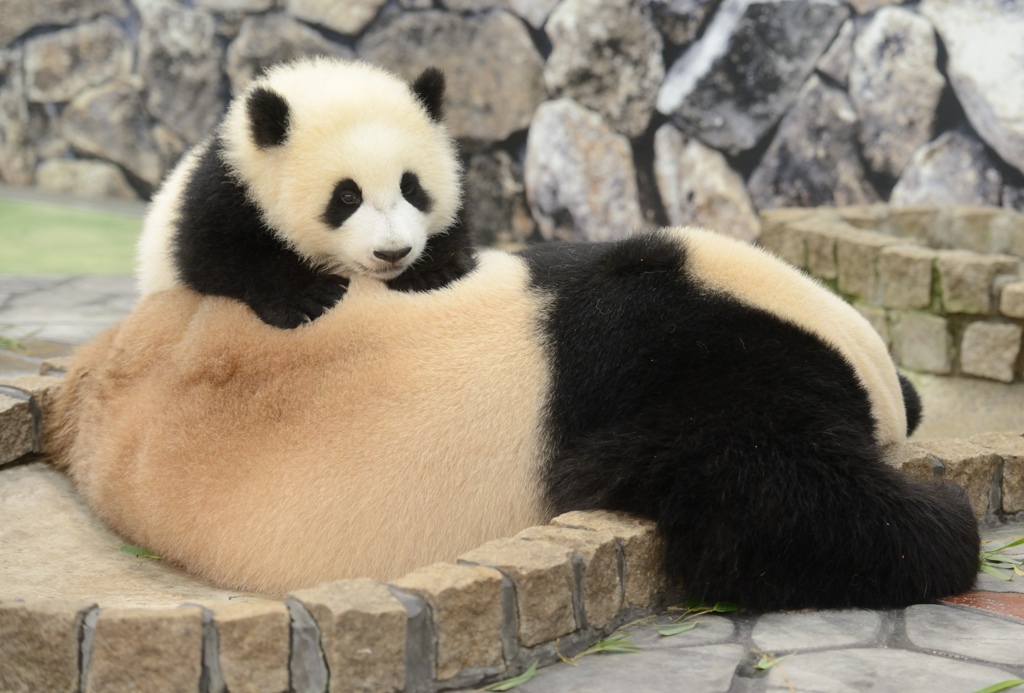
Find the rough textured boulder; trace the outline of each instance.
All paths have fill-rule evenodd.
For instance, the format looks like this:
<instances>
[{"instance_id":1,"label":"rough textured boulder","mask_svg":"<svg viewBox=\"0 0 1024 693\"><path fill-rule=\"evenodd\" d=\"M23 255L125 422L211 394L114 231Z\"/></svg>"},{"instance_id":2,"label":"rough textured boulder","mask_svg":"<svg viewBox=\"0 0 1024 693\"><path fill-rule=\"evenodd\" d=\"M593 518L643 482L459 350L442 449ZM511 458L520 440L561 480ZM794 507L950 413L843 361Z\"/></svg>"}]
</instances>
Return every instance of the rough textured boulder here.
<instances>
[{"instance_id":1,"label":"rough textured boulder","mask_svg":"<svg viewBox=\"0 0 1024 693\"><path fill-rule=\"evenodd\" d=\"M671 124L664 124L655 134L655 157L654 170L658 190L670 225L697 224L745 241L755 240L760 232L760 224L741 176L731 168L723 155L693 139L685 137Z\"/></svg>"},{"instance_id":2,"label":"rough textured boulder","mask_svg":"<svg viewBox=\"0 0 1024 693\"><path fill-rule=\"evenodd\" d=\"M927 20L907 10L889 7L877 12L856 38L849 80L850 97L861 118L860 139L865 157L872 170L897 178L917 148L930 140L936 112L945 82L936 65L937 47L933 29Z\"/></svg>"},{"instance_id":3,"label":"rough textured boulder","mask_svg":"<svg viewBox=\"0 0 1024 693\"><path fill-rule=\"evenodd\" d=\"M1006 161L1019 170L1024 169L1024 73L1024 3L1014 0L923 0L920 9L936 28L949 54L947 70L951 84L972 125L985 141Z\"/></svg>"},{"instance_id":4,"label":"rough textured boulder","mask_svg":"<svg viewBox=\"0 0 1024 693\"><path fill-rule=\"evenodd\" d=\"M657 28L667 43L676 46L684 46L694 41L708 16L719 6L721 0L649 0L645 3Z\"/></svg>"},{"instance_id":5,"label":"rough textured boulder","mask_svg":"<svg viewBox=\"0 0 1024 693\"><path fill-rule=\"evenodd\" d=\"M146 83L146 106L151 114L166 124L191 144L203 138L219 120L226 106L221 69L223 50L215 34L215 21L209 12L191 9L163 0L136 0L142 23L139 39L139 73Z\"/></svg>"},{"instance_id":6,"label":"rough textured boulder","mask_svg":"<svg viewBox=\"0 0 1024 693\"><path fill-rule=\"evenodd\" d=\"M526 199L522 163L503 150L480 152L469 157L465 179L465 201L472 231L477 242L487 245L503 245L523 243L533 235L536 226L530 214Z\"/></svg>"},{"instance_id":7,"label":"rough textured boulder","mask_svg":"<svg viewBox=\"0 0 1024 693\"><path fill-rule=\"evenodd\" d=\"M62 26L89 19L105 13L123 17L128 13L127 1L123 0L4 0L2 8L3 19L0 23L0 45L7 44L35 27L56 25Z\"/></svg>"},{"instance_id":8,"label":"rough textured boulder","mask_svg":"<svg viewBox=\"0 0 1024 693\"><path fill-rule=\"evenodd\" d=\"M524 19L535 29L543 27L553 9L559 4L559 0L445 0L444 6L453 12L470 12L477 13L492 9L504 9ZM425 9L431 6L430 0L426 0L419 9Z\"/></svg>"},{"instance_id":9,"label":"rough textured boulder","mask_svg":"<svg viewBox=\"0 0 1024 693\"><path fill-rule=\"evenodd\" d=\"M29 126L29 110L25 90L23 71L23 49L0 50L0 177L7 183L17 185L30 185L33 180L33 172L37 158Z\"/></svg>"},{"instance_id":10,"label":"rough textured boulder","mask_svg":"<svg viewBox=\"0 0 1024 693\"><path fill-rule=\"evenodd\" d=\"M446 103L448 124L456 137L482 141L499 141L529 126L534 110L545 97L542 72L543 62L522 22L507 12L498 10L475 16L464 17L438 11L428 11L405 14L372 29L361 41L358 51L360 57L389 68L408 79L414 79L425 67L436 66L445 72L449 86ZM479 51L479 46L489 46L486 52Z\"/></svg>"},{"instance_id":11,"label":"rough textured boulder","mask_svg":"<svg viewBox=\"0 0 1024 693\"><path fill-rule=\"evenodd\" d=\"M853 42L856 32L854 20L850 19L843 23L838 34L816 65L816 70L844 87L848 85L853 49Z\"/></svg>"},{"instance_id":12,"label":"rough textured boulder","mask_svg":"<svg viewBox=\"0 0 1024 693\"><path fill-rule=\"evenodd\" d=\"M132 56L125 32L115 20L109 17L103 17L95 21L72 28L39 36L26 42L25 57L26 91L29 99L38 102L67 102L85 89L102 84L117 76L126 75L131 70Z\"/></svg>"},{"instance_id":13,"label":"rough textured boulder","mask_svg":"<svg viewBox=\"0 0 1024 693\"><path fill-rule=\"evenodd\" d=\"M780 2L764 2L753 0L726 0L701 38L672 65L658 94L657 107L661 113L672 116L677 125L715 148L735 153L753 148L794 102L801 87L849 14L849 9L835 0L787 0Z\"/></svg>"},{"instance_id":14,"label":"rough textured boulder","mask_svg":"<svg viewBox=\"0 0 1024 693\"><path fill-rule=\"evenodd\" d=\"M890 202L895 205L962 204L999 204L1002 179L995 161L988 152L984 144L972 133L966 130L955 130L946 133L916 151L892 192Z\"/></svg>"},{"instance_id":15,"label":"rough textured boulder","mask_svg":"<svg viewBox=\"0 0 1024 693\"><path fill-rule=\"evenodd\" d=\"M39 188L47 191L81 197L129 199L134 201L139 197L128 182L120 168L108 162L89 160L47 160L39 164L36 174L36 181Z\"/></svg>"},{"instance_id":16,"label":"rough textured boulder","mask_svg":"<svg viewBox=\"0 0 1024 693\"><path fill-rule=\"evenodd\" d=\"M324 26L340 33L355 35L365 29L376 16L387 0L345 0L341 2L334 0L286 0L285 7L289 13L299 19Z\"/></svg>"},{"instance_id":17,"label":"rough textured boulder","mask_svg":"<svg viewBox=\"0 0 1024 693\"><path fill-rule=\"evenodd\" d=\"M597 114L568 99L547 101L538 108L528 137L525 165L525 179L528 201L543 238L549 239L606 241L625 237L641 226L642 217L638 200L636 180L629 140L611 130Z\"/></svg>"},{"instance_id":18,"label":"rough textured boulder","mask_svg":"<svg viewBox=\"0 0 1024 693\"><path fill-rule=\"evenodd\" d=\"M662 40L653 24L634 0L564 0L550 16L546 29L552 43L552 51L543 70L549 94L569 97L584 106L601 114L605 121L620 133L635 138L645 130L653 112L656 92L664 77L664 67L661 56Z\"/></svg>"},{"instance_id":19,"label":"rough textured boulder","mask_svg":"<svg viewBox=\"0 0 1024 693\"><path fill-rule=\"evenodd\" d=\"M161 178L163 170L141 96L142 82L137 78L124 78L84 92L68 105L62 116L62 131L72 145L79 151L117 163L148 184L155 186Z\"/></svg>"},{"instance_id":20,"label":"rough textured boulder","mask_svg":"<svg viewBox=\"0 0 1024 693\"><path fill-rule=\"evenodd\" d=\"M777 134L749 180L749 188L755 203L761 209L772 207L863 204L876 201L878 195L867 182L857 149L858 122L855 110L844 92L825 84L818 77L812 77L801 92L797 103L780 123Z\"/></svg>"},{"instance_id":21,"label":"rough textured boulder","mask_svg":"<svg viewBox=\"0 0 1024 693\"><path fill-rule=\"evenodd\" d=\"M336 45L327 40L317 31L283 14L267 14L246 17L243 21L238 34L227 50L226 71L230 80L232 94L238 95L253 77L269 66L304 56L327 55L354 58L354 51L345 47Z\"/></svg>"}]
</instances>

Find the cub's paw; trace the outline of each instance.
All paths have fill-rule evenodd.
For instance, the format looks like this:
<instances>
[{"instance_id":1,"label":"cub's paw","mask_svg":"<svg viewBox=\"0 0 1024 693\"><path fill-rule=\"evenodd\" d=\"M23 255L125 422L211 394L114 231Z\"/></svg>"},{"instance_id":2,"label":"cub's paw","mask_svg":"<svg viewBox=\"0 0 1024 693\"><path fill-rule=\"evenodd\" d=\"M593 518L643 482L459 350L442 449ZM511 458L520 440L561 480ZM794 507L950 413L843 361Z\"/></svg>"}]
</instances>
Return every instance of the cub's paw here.
<instances>
[{"instance_id":1,"label":"cub's paw","mask_svg":"<svg viewBox=\"0 0 1024 693\"><path fill-rule=\"evenodd\" d=\"M247 301L248 305L266 324L283 329L292 329L318 318L337 304L347 291L348 279L337 275L317 275L311 282L299 289Z\"/></svg>"},{"instance_id":2,"label":"cub's paw","mask_svg":"<svg viewBox=\"0 0 1024 693\"><path fill-rule=\"evenodd\" d=\"M472 252L467 249L450 255L438 263L431 262L417 263L396 278L387 281L388 288L398 291L413 292L425 292L442 288L473 270L476 265L476 260Z\"/></svg>"}]
</instances>

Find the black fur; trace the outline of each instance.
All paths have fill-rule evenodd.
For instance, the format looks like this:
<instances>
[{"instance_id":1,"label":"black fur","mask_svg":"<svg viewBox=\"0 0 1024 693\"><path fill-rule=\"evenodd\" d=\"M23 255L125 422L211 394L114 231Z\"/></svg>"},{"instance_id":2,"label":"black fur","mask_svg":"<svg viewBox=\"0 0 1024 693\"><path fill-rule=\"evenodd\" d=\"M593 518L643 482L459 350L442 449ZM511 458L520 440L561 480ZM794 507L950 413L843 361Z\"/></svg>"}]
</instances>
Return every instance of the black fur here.
<instances>
[{"instance_id":1,"label":"black fur","mask_svg":"<svg viewBox=\"0 0 1024 693\"><path fill-rule=\"evenodd\" d=\"M412 85L412 91L423 105L432 119L436 122L441 122L444 114L444 97L446 86L445 78L442 72L434 67L429 67L420 74Z\"/></svg>"},{"instance_id":2,"label":"black fur","mask_svg":"<svg viewBox=\"0 0 1024 693\"><path fill-rule=\"evenodd\" d=\"M290 124L290 109L285 99L274 91L266 87L258 87L249 94L246 103L250 132L256 145L262 150L281 145L286 141Z\"/></svg>"},{"instance_id":3,"label":"black fur","mask_svg":"<svg viewBox=\"0 0 1024 693\"><path fill-rule=\"evenodd\" d=\"M918 427L922 418L923 406L918 393L909 380L901 374L898 374L906 410L907 416L907 436L911 435Z\"/></svg>"},{"instance_id":4,"label":"black fur","mask_svg":"<svg viewBox=\"0 0 1024 693\"><path fill-rule=\"evenodd\" d=\"M406 171L403 175L400 182L400 189L403 196L413 207L424 213L429 213L433 206L433 202L429 195L420 183L418 176L414 173Z\"/></svg>"},{"instance_id":5,"label":"black fur","mask_svg":"<svg viewBox=\"0 0 1024 693\"><path fill-rule=\"evenodd\" d=\"M318 317L340 300L347 288L348 280L313 267L276 236L263 222L259 209L247 198L245 190L231 175L218 153L221 143L216 139L204 152L189 180L179 210L174 239L175 264L182 281L199 293L226 296L243 301L267 324L281 328L292 328Z\"/></svg>"},{"instance_id":6,"label":"black fur","mask_svg":"<svg viewBox=\"0 0 1024 693\"><path fill-rule=\"evenodd\" d=\"M545 470L545 485L552 512L599 508L625 511L655 519L666 541L667 570L691 596L708 601L733 600L752 610L852 607L898 607L970 589L976 576L979 546L977 526L963 494L953 487L913 481L882 463L867 394L842 356L809 333L722 294L708 291L687 268L685 253L661 235L647 235L611 244L543 244L524 251L536 289L554 299L543 321L553 367L553 387L547 412L553 452Z\"/></svg>"}]
</instances>

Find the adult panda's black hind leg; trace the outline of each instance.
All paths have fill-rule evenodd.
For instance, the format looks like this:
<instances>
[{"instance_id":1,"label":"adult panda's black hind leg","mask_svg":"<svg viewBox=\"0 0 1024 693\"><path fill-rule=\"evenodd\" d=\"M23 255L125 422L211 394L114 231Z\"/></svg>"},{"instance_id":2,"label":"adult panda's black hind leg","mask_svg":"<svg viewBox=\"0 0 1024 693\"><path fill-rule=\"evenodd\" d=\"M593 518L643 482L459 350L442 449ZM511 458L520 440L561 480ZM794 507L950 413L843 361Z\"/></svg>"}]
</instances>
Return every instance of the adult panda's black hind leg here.
<instances>
[{"instance_id":1,"label":"adult panda's black hind leg","mask_svg":"<svg viewBox=\"0 0 1024 693\"><path fill-rule=\"evenodd\" d=\"M871 439L852 445L849 438L834 447L823 441L795 446L766 444L738 430L733 438L716 440L699 432L671 434L664 426L649 427L630 422L590 437L549 467L548 487L555 512L600 508L626 511L656 520L665 541L667 574L690 596L709 602L728 599L754 611L806 608L896 608L970 590L976 577L980 541L977 525L962 489L948 482L918 482L881 463Z\"/></svg>"}]
</instances>

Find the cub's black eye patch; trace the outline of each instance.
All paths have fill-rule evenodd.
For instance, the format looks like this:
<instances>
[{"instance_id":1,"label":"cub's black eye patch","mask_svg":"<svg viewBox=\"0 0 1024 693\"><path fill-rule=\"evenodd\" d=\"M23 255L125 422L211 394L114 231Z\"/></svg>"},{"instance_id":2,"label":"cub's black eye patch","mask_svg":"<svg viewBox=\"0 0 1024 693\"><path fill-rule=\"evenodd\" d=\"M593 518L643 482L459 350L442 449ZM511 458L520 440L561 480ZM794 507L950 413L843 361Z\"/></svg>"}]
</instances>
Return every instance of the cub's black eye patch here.
<instances>
[{"instance_id":1,"label":"cub's black eye patch","mask_svg":"<svg viewBox=\"0 0 1024 693\"><path fill-rule=\"evenodd\" d=\"M427 213L432 207L432 201L429 195L422 187L416 174L409 172L405 172L402 177L400 185L400 189L403 196L410 204L422 212Z\"/></svg>"},{"instance_id":2,"label":"cub's black eye patch","mask_svg":"<svg viewBox=\"0 0 1024 693\"><path fill-rule=\"evenodd\" d=\"M362 193L358 185L351 179L344 179L337 184L328 205L321 218L326 224L334 228L340 227L362 204Z\"/></svg>"}]
</instances>

